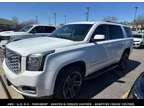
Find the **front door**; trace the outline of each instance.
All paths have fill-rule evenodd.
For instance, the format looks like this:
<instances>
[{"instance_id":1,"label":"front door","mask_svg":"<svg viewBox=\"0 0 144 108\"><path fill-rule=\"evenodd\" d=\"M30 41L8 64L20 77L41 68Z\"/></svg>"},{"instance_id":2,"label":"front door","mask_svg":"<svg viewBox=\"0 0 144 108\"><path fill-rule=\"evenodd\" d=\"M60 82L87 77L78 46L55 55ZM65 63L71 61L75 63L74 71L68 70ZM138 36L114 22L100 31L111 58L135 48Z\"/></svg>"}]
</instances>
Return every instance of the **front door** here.
<instances>
[{"instance_id":1,"label":"front door","mask_svg":"<svg viewBox=\"0 0 144 108\"><path fill-rule=\"evenodd\" d=\"M108 26L106 25L101 25L97 27L94 32L91 38L92 41L95 35L105 35L106 39L105 37L105 40L99 41L93 41L88 44L90 44L89 48L88 52L89 50L90 59L90 61L89 59L91 65L90 67L91 69L89 74L93 72L97 71L104 68L104 67L108 66L108 51L107 47L106 47L108 43L107 42L107 38L108 40L107 36Z\"/></svg>"}]
</instances>

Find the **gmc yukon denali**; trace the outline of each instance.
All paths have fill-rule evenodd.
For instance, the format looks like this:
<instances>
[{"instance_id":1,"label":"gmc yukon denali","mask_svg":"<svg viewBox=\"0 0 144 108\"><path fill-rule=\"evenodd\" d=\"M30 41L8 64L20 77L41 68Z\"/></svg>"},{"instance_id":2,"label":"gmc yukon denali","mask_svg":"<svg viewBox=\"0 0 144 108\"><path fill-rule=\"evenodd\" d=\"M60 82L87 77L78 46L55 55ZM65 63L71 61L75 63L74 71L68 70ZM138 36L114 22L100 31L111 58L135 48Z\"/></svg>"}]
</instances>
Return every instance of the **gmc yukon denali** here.
<instances>
[{"instance_id":1,"label":"gmc yukon denali","mask_svg":"<svg viewBox=\"0 0 144 108\"><path fill-rule=\"evenodd\" d=\"M0 32L0 48L4 49L6 44L12 41L15 41L27 38L32 38L40 36L47 36L51 34L56 28L53 26L44 25L40 24L34 24L36 25L31 25L25 26L21 29L15 32L16 31L6 31Z\"/></svg>"},{"instance_id":2,"label":"gmc yukon denali","mask_svg":"<svg viewBox=\"0 0 144 108\"><path fill-rule=\"evenodd\" d=\"M119 24L112 23L108 22L76 22L67 24L53 32L50 37L40 37L28 39L21 40L10 43L6 45L6 53L5 58L3 64L3 68L5 72L5 76L4 78L8 84L8 85L13 87L16 91L22 94L23 96L33 98L47 97L52 96L57 99L74 99L78 97L80 90L82 84L85 77L97 71L97 75L104 73L101 70L112 65L117 64L121 70L125 70L128 62L129 55L132 49L133 41L131 31L129 27Z\"/></svg>"}]
</instances>

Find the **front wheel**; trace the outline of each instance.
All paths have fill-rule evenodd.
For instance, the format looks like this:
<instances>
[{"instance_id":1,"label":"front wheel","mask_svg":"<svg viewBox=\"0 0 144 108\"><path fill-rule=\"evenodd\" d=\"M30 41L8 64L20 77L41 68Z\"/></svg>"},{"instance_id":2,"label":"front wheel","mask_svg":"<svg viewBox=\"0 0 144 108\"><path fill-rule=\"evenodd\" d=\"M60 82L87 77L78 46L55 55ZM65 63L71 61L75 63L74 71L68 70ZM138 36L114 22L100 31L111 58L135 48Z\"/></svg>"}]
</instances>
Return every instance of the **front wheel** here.
<instances>
[{"instance_id":1,"label":"front wheel","mask_svg":"<svg viewBox=\"0 0 144 108\"><path fill-rule=\"evenodd\" d=\"M77 98L78 95L83 81L83 76L81 70L82 72L81 68L77 67L78 66L75 66L67 68L63 70L61 70L63 71L59 73L58 78L56 82L54 97L58 99L73 99Z\"/></svg>"},{"instance_id":2,"label":"front wheel","mask_svg":"<svg viewBox=\"0 0 144 108\"><path fill-rule=\"evenodd\" d=\"M127 69L127 67L129 59L129 54L130 53L126 52L122 55L122 57L119 63L119 69L123 71Z\"/></svg>"},{"instance_id":3,"label":"front wheel","mask_svg":"<svg viewBox=\"0 0 144 108\"><path fill-rule=\"evenodd\" d=\"M22 95L24 99L31 99L33 98L28 96Z\"/></svg>"}]
</instances>

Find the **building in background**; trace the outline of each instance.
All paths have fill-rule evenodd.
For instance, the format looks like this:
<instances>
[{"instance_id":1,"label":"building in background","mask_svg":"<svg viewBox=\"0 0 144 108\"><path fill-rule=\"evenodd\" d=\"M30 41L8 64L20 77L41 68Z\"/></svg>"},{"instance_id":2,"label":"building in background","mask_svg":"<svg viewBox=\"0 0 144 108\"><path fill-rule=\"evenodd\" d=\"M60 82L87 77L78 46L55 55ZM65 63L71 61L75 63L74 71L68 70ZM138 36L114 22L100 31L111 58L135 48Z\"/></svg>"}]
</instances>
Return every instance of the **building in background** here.
<instances>
[{"instance_id":1,"label":"building in background","mask_svg":"<svg viewBox=\"0 0 144 108\"><path fill-rule=\"evenodd\" d=\"M144 32L144 24L131 24L130 27L131 27L133 31L142 32Z\"/></svg>"},{"instance_id":2,"label":"building in background","mask_svg":"<svg viewBox=\"0 0 144 108\"><path fill-rule=\"evenodd\" d=\"M6 19L0 18L0 31L6 31L15 30L17 25L17 24L10 20Z\"/></svg>"}]
</instances>

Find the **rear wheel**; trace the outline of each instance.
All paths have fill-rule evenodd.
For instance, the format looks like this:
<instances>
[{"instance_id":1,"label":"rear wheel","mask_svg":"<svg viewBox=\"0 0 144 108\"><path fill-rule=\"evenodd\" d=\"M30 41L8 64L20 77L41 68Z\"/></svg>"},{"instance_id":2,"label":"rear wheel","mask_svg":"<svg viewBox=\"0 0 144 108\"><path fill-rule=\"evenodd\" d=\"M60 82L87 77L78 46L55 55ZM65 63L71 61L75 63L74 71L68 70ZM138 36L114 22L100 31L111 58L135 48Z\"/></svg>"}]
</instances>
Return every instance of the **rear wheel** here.
<instances>
[{"instance_id":1,"label":"rear wheel","mask_svg":"<svg viewBox=\"0 0 144 108\"><path fill-rule=\"evenodd\" d=\"M74 66L73 67L69 67L62 70L59 74L57 79L55 88L54 93L54 97L58 99L73 99L77 98L78 95L83 81L83 75L81 71L82 71L80 67Z\"/></svg>"},{"instance_id":2,"label":"rear wheel","mask_svg":"<svg viewBox=\"0 0 144 108\"><path fill-rule=\"evenodd\" d=\"M120 70L124 70L128 68L127 67L129 59L129 53L128 52L124 52L124 54L123 54L121 59L119 63L119 68Z\"/></svg>"}]
</instances>

